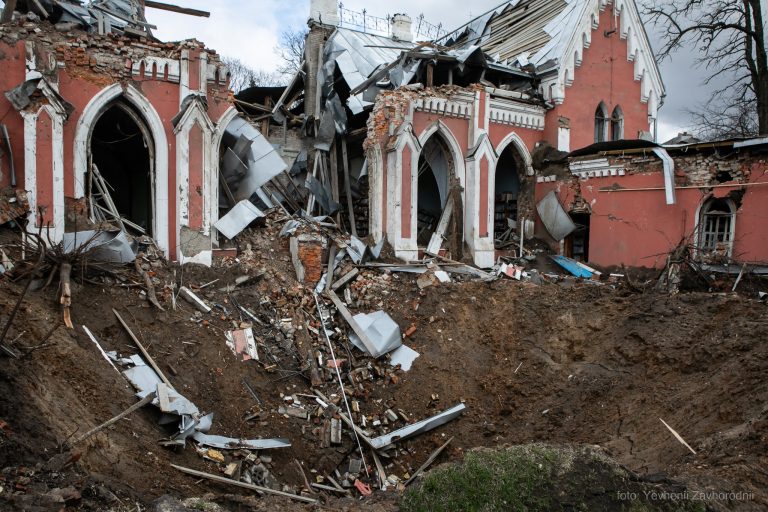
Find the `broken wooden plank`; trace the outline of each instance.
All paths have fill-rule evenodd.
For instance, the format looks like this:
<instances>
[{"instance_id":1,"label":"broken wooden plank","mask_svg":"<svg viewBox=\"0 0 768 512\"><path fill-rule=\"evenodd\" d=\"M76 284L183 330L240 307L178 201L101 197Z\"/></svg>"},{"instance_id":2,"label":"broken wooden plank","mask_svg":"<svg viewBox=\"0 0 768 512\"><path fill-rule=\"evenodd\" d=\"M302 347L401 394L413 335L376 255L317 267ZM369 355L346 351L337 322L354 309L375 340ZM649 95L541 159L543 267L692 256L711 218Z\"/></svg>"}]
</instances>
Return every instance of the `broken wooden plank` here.
<instances>
[{"instance_id":1,"label":"broken wooden plank","mask_svg":"<svg viewBox=\"0 0 768 512\"><path fill-rule=\"evenodd\" d=\"M170 382L150 355L117 311L113 308L112 310L118 320L129 335L130 337L140 350L152 368L164 383L168 385L172 389L174 389Z\"/></svg>"},{"instance_id":2,"label":"broken wooden plank","mask_svg":"<svg viewBox=\"0 0 768 512\"><path fill-rule=\"evenodd\" d=\"M696 452L675 430L666 423L663 419L659 418L666 428L673 434L676 439L695 455L696 455Z\"/></svg>"},{"instance_id":3,"label":"broken wooden plank","mask_svg":"<svg viewBox=\"0 0 768 512\"><path fill-rule=\"evenodd\" d=\"M445 234L452 216L453 210L452 191L449 197L438 224L437 228L432 236L425 252L430 255L434 256L438 255L443 243Z\"/></svg>"},{"instance_id":4,"label":"broken wooden plank","mask_svg":"<svg viewBox=\"0 0 768 512\"><path fill-rule=\"evenodd\" d=\"M165 383L161 383L157 385L157 395L159 403L159 407L162 412L171 412L170 404L169 395L168 397L169 387Z\"/></svg>"},{"instance_id":5,"label":"broken wooden plank","mask_svg":"<svg viewBox=\"0 0 768 512\"><path fill-rule=\"evenodd\" d=\"M343 287L353 279L359 274L359 269L355 268L343 276L332 284L331 288L334 292Z\"/></svg>"},{"instance_id":6,"label":"broken wooden plank","mask_svg":"<svg viewBox=\"0 0 768 512\"><path fill-rule=\"evenodd\" d=\"M381 490L386 490L387 484L387 476L384 468L378 455L375 450L371 451L373 457L379 479L379 483Z\"/></svg>"},{"instance_id":7,"label":"broken wooden plank","mask_svg":"<svg viewBox=\"0 0 768 512\"><path fill-rule=\"evenodd\" d=\"M201 299L188 288L183 286L179 290L179 295L201 312L207 314L211 312L211 308Z\"/></svg>"},{"instance_id":8,"label":"broken wooden plank","mask_svg":"<svg viewBox=\"0 0 768 512\"><path fill-rule=\"evenodd\" d=\"M745 272L747 268L747 264L745 262L742 266L737 278L733 286L732 291L733 292L735 292L742 279Z\"/></svg>"},{"instance_id":9,"label":"broken wooden plank","mask_svg":"<svg viewBox=\"0 0 768 512\"><path fill-rule=\"evenodd\" d=\"M89 329L89 328L83 325L82 327L85 333L96 346L104 359L106 360L119 375L122 375L113 362L107 355L95 337Z\"/></svg>"},{"instance_id":10,"label":"broken wooden plank","mask_svg":"<svg viewBox=\"0 0 768 512\"><path fill-rule=\"evenodd\" d=\"M323 490L336 493L348 495L351 494L350 491L344 489L340 489L333 487L315 483L311 483L311 486L317 489Z\"/></svg>"},{"instance_id":11,"label":"broken wooden plank","mask_svg":"<svg viewBox=\"0 0 768 512\"><path fill-rule=\"evenodd\" d=\"M180 466L171 464L171 467L186 474L201 478L203 478L217 482L239 487L255 491L259 493L270 494L285 497L306 503L317 504L318 502L316 499L289 493L255 485L237 481L216 475L203 472Z\"/></svg>"},{"instance_id":12,"label":"broken wooden plank","mask_svg":"<svg viewBox=\"0 0 768 512\"><path fill-rule=\"evenodd\" d=\"M48 12L39 1L40 0L31 0L32 5L33 4L39 15L44 18L48 18L49 17L49 13Z\"/></svg>"},{"instance_id":13,"label":"broken wooden plank","mask_svg":"<svg viewBox=\"0 0 768 512\"><path fill-rule=\"evenodd\" d=\"M347 197L347 204L351 233L353 236L357 237L356 224L354 213L353 202L351 191L350 172L349 167L347 147L345 138L341 138L342 148L342 155L345 186L345 193Z\"/></svg>"},{"instance_id":14,"label":"broken wooden plank","mask_svg":"<svg viewBox=\"0 0 768 512\"><path fill-rule=\"evenodd\" d=\"M444 444L434 451L421 467L406 481L404 485L407 486L410 484L422 473L435 461L444 450L452 441L455 437L451 437Z\"/></svg>"},{"instance_id":15,"label":"broken wooden plank","mask_svg":"<svg viewBox=\"0 0 768 512\"><path fill-rule=\"evenodd\" d=\"M368 336L364 329L360 326L335 292L327 289L326 294L332 301L341 315L358 337L359 337L369 354L375 354L378 352L376 346Z\"/></svg>"},{"instance_id":16,"label":"broken wooden plank","mask_svg":"<svg viewBox=\"0 0 768 512\"><path fill-rule=\"evenodd\" d=\"M71 443L73 445L77 444L81 442L102 430L110 426L150 403L156 398L156 392L151 392L140 401L116 416L82 435Z\"/></svg>"}]
</instances>

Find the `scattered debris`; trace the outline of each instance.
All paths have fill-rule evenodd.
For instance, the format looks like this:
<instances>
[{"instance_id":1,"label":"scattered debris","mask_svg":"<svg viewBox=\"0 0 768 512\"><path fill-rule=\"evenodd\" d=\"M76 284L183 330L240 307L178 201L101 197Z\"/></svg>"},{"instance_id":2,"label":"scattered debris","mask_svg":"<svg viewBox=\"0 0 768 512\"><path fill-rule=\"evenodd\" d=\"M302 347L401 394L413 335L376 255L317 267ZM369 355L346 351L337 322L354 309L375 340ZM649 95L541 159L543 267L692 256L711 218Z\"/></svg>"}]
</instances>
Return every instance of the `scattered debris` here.
<instances>
[{"instance_id":1,"label":"scattered debris","mask_svg":"<svg viewBox=\"0 0 768 512\"><path fill-rule=\"evenodd\" d=\"M226 332L227 342L227 346L231 349L233 353L241 357L242 361L254 360L257 361L259 360L258 352L256 342L251 327L243 329Z\"/></svg>"},{"instance_id":2,"label":"scattered debris","mask_svg":"<svg viewBox=\"0 0 768 512\"><path fill-rule=\"evenodd\" d=\"M224 216L213 225L217 230L230 240L234 238L258 218L262 218L264 215L250 200L246 199L239 202Z\"/></svg>"},{"instance_id":3,"label":"scattered debris","mask_svg":"<svg viewBox=\"0 0 768 512\"><path fill-rule=\"evenodd\" d=\"M467 408L464 404L459 404L439 414L430 418L402 428L371 440L371 445L377 449L382 449L394 443L426 432L438 427L455 419Z\"/></svg>"},{"instance_id":4,"label":"scattered debris","mask_svg":"<svg viewBox=\"0 0 768 512\"><path fill-rule=\"evenodd\" d=\"M189 288L182 286L179 290L179 295L201 312L208 315L212 310L208 305L193 292Z\"/></svg>"},{"instance_id":5,"label":"scattered debris","mask_svg":"<svg viewBox=\"0 0 768 512\"><path fill-rule=\"evenodd\" d=\"M294 500L312 504L318 503L316 499L306 497L280 491L272 489L238 481L184 467L175 465L170 465L175 469L187 474L200 478L202 478L255 491L262 494L271 494L286 497Z\"/></svg>"}]
</instances>

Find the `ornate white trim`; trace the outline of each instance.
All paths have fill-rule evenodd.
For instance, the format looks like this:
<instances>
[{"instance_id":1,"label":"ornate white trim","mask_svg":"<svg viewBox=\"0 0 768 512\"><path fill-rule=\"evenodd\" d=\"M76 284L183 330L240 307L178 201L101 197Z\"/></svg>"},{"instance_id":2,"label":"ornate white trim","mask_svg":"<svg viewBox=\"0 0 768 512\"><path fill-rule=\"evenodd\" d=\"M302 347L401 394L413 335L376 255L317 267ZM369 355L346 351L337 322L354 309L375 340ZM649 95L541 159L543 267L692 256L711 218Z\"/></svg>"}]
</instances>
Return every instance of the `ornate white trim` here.
<instances>
[{"instance_id":1,"label":"ornate white trim","mask_svg":"<svg viewBox=\"0 0 768 512\"><path fill-rule=\"evenodd\" d=\"M562 104L565 99L566 88L572 85L575 69L581 65L584 49L591 47L592 31L599 28L600 13L610 4L614 4L614 13L617 18L620 38L627 41L627 60L635 63L635 80L641 82L641 101L648 104L648 117L656 118L659 101L665 94L664 85L644 27L634 0L590 0L585 2L578 23L573 29L572 34L564 48L563 53L558 57L559 65L557 76L542 81L542 89L546 98L556 104Z\"/></svg>"},{"instance_id":2,"label":"ornate white trim","mask_svg":"<svg viewBox=\"0 0 768 512\"><path fill-rule=\"evenodd\" d=\"M218 182L218 174L211 160L212 141L215 128L199 100L193 100L176 127L174 131L176 135L176 171L178 193L176 203L177 207L176 230L178 242L177 247L177 257L183 264L185 259L181 242L181 226L189 227L190 193L189 183L190 161L190 133L194 126L199 126L203 138L202 155L203 188L202 201L202 233L210 237L212 221L210 205Z\"/></svg>"},{"instance_id":3,"label":"ornate white trim","mask_svg":"<svg viewBox=\"0 0 768 512\"><path fill-rule=\"evenodd\" d=\"M522 157L526 167L526 175L531 176L534 174L532 156L523 140L516 133L512 132L507 135L498 145L496 149L496 155L497 153L500 157L509 144L514 144L515 148Z\"/></svg>"},{"instance_id":4,"label":"ornate white trim","mask_svg":"<svg viewBox=\"0 0 768 512\"><path fill-rule=\"evenodd\" d=\"M421 112L437 114L446 117L452 117L465 119L469 119L472 113L473 103L472 99L465 99L458 96L449 99L436 97L426 98L421 98L413 101L413 105L414 109Z\"/></svg>"},{"instance_id":5,"label":"ornate white trim","mask_svg":"<svg viewBox=\"0 0 768 512\"><path fill-rule=\"evenodd\" d=\"M64 115L49 105L42 105L37 112L21 111L24 122L25 183L25 190L27 191L30 210L28 217L32 229L37 228L38 216L37 209L38 205L37 196L38 189L37 174L37 124L40 116L44 111L51 121L52 129L52 182L53 210L51 214L54 223L50 228L50 238L53 243L59 243L63 238L65 219L64 176L64 150L63 133Z\"/></svg>"},{"instance_id":6,"label":"ornate white trim","mask_svg":"<svg viewBox=\"0 0 768 512\"><path fill-rule=\"evenodd\" d=\"M116 98L123 97L136 107L146 122L153 138L155 153L154 172L155 201L153 212L153 236L159 248L169 257L169 189L168 185L169 163L169 145L163 122L154 107L144 95L132 85L123 86L118 83L101 90L89 101L76 125L74 144L74 161L73 172L75 183L75 198L84 198L91 133L98 119Z\"/></svg>"},{"instance_id":7,"label":"ornate white trim","mask_svg":"<svg viewBox=\"0 0 768 512\"><path fill-rule=\"evenodd\" d=\"M144 78L160 80L165 80L175 83L179 83L181 71L181 65L178 59L151 56L147 56L132 63L132 74L135 76L141 76L142 66L143 65Z\"/></svg>"},{"instance_id":8,"label":"ornate white trim","mask_svg":"<svg viewBox=\"0 0 768 512\"><path fill-rule=\"evenodd\" d=\"M545 108L520 103L499 98L490 98L490 122L492 123L526 128L543 131L545 126Z\"/></svg>"}]
</instances>

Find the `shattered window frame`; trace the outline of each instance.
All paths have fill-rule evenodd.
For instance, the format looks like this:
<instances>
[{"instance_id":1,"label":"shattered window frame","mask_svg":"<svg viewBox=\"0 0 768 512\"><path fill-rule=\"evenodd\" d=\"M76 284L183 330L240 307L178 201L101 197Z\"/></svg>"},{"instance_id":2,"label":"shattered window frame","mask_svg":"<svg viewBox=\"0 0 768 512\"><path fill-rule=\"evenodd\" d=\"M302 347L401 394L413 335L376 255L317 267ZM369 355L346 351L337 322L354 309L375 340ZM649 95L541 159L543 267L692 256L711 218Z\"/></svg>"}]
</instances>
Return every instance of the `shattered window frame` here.
<instances>
[{"instance_id":1,"label":"shattered window frame","mask_svg":"<svg viewBox=\"0 0 768 512\"><path fill-rule=\"evenodd\" d=\"M701 255L720 255L730 258L732 254L735 230L736 210L734 203L728 199L709 198L702 206L699 221L699 239L698 248ZM723 211L726 207L728 211Z\"/></svg>"}]
</instances>

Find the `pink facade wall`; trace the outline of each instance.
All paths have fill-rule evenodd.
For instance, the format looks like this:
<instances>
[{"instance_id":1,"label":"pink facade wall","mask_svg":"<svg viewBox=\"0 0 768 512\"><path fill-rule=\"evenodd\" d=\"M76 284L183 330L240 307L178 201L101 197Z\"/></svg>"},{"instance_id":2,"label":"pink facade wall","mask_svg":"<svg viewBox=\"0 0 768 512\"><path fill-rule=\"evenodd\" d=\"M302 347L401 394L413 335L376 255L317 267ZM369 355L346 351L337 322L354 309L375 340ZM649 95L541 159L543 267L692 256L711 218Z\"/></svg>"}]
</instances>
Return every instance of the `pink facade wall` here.
<instances>
[{"instance_id":1,"label":"pink facade wall","mask_svg":"<svg viewBox=\"0 0 768 512\"><path fill-rule=\"evenodd\" d=\"M56 59L65 62L64 68L58 69L54 82L58 81L58 92L74 109L63 126L64 162L64 195L68 198L75 197L74 148L77 124L90 100L104 89L118 82L126 83L125 76L130 76L130 83L145 96L160 117L168 144L168 205L169 253L173 259L177 254L177 198L176 139L171 120L179 112L181 88L179 83L168 81L167 72L158 74L154 67L152 77L145 77L143 72L137 75L131 74L131 59L124 60L125 68L112 74L94 72L91 68L97 60L86 52L72 52L59 54L38 44L41 55L56 55ZM39 126L37 146L38 203L52 216L52 159L50 119L42 113L37 124L48 123L44 128ZM201 194L204 150L201 131L197 128L190 140L190 210L195 228L202 227L203 198ZM24 185L24 127L22 115L0 94L0 123L7 126L11 140L18 185ZM26 77L25 44L23 40L12 47L0 41L0 57L2 68L0 75L0 90L7 91L23 83ZM215 124L231 105L226 84L208 82L207 87L208 115ZM200 85L200 56L203 50L191 50L190 55L190 85L193 90ZM0 186L10 185L7 155L0 163Z\"/></svg>"},{"instance_id":2,"label":"pink facade wall","mask_svg":"<svg viewBox=\"0 0 768 512\"><path fill-rule=\"evenodd\" d=\"M691 238L696 228L698 211L703 202L710 197L712 190L721 196L741 187L711 189L697 188L676 188L676 205L667 205L665 201L664 181L662 173L646 173L616 177L591 178L580 183L580 194L584 202L591 206L589 252L590 262L604 267L624 265L632 267L664 268L668 254L684 239ZM749 183L767 183L764 185L742 187L745 193L737 213L733 254L734 259L741 262L768 262L768 208L768 168L765 162L754 164ZM561 204L569 212L574 204L577 188L571 180L537 184L536 190L537 203L552 190L556 191ZM600 189L619 187L626 189L657 188L649 191L605 192ZM553 243L553 247L557 248L538 220L537 234Z\"/></svg>"},{"instance_id":3,"label":"pink facade wall","mask_svg":"<svg viewBox=\"0 0 768 512\"><path fill-rule=\"evenodd\" d=\"M614 16L613 5L608 5L600 15L598 28L592 31L591 45L583 50L582 63L575 70L572 85L565 88L565 101L548 112L546 117L545 138L552 146L557 147L558 118L563 117L570 119L570 149L574 150L594 144L594 129L595 113L600 101L604 102L610 115L618 104L624 112L624 139L637 139L640 131L649 131L648 104L641 101L641 82L635 80L634 62L628 60L627 40L621 38L618 30L607 36L603 34L619 22L619 18Z\"/></svg>"}]
</instances>

